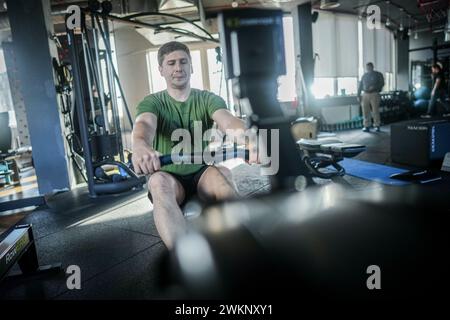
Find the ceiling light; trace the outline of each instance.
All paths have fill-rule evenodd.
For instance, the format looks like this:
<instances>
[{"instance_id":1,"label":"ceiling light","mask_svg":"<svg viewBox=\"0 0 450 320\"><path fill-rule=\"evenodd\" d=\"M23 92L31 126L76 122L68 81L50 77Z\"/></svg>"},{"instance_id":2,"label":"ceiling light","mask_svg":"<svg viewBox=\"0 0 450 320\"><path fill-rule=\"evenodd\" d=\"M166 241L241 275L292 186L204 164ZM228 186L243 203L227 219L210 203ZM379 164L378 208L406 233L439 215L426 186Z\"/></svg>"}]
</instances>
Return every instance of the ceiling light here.
<instances>
[{"instance_id":1,"label":"ceiling light","mask_svg":"<svg viewBox=\"0 0 450 320\"><path fill-rule=\"evenodd\" d=\"M390 1L386 1L387 11L386 24L385 22L386 27L389 27L391 24L389 17L390 17L390 6L389 8Z\"/></svg>"},{"instance_id":2,"label":"ceiling light","mask_svg":"<svg viewBox=\"0 0 450 320\"><path fill-rule=\"evenodd\" d=\"M407 35L410 37L412 33L411 28L411 17L408 13L408 30Z\"/></svg>"},{"instance_id":3,"label":"ceiling light","mask_svg":"<svg viewBox=\"0 0 450 320\"><path fill-rule=\"evenodd\" d=\"M400 31L402 32L404 30L403 21L403 17L402 13L401 14L401 20L399 28L399 32ZM403 8L399 8L400 12L402 12L403 12L404 9Z\"/></svg>"},{"instance_id":4,"label":"ceiling light","mask_svg":"<svg viewBox=\"0 0 450 320\"><path fill-rule=\"evenodd\" d=\"M321 0L320 5L320 9L330 9L338 7L340 4L338 0Z\"/></svg>"}]
</instances>

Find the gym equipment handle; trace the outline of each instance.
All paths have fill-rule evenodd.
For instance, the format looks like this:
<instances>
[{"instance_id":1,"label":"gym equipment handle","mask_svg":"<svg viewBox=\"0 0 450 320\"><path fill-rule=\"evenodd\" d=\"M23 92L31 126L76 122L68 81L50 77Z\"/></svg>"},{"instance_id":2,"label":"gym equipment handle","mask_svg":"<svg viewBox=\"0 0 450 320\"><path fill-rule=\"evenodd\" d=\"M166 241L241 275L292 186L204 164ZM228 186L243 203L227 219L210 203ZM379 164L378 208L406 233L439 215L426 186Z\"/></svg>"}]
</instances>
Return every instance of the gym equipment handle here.
<instances>
[{"instance_id":1,"label":"gym equipment handle","mask_svg":"<svg viewBox=\"0 0 450 320\"><path fill-rule=\"evenodd\" d=\"M170 154L164 155L159 157L161 165L162 166L173 164L175 160L175 162L190 163L195 163L197 158L201 160L204 164L203 153L192 153L187 155L178 155L174 154L173 156ZM242 149L238 150L229 151L225 150L220 155L220 151L217 155L216 152L211 152L211 155L215 162L221 162L229 159L238 158L243 158L248 161L249 157L249 149Z\"/></svg>"}]
</instances>

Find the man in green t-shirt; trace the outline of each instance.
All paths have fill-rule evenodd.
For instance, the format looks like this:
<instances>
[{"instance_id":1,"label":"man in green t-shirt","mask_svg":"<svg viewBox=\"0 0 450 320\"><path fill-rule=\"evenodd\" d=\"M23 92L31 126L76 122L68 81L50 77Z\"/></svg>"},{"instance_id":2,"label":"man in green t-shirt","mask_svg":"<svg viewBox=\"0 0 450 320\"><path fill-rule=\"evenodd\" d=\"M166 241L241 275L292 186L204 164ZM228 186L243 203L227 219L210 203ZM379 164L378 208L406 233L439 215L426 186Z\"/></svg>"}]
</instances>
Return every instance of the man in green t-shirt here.
<instances>
[{"instance_id":1,"label":"man in green t-shirt","mask_svg":"<svg viewBox=\"0 0 450 320\"><path fill-rule=\"evenodd\" d=\"M213 121L217 123L219 129L223 132L230 129L245 130L245 125L243 121L235 117L227 110L226 105L222 98L212 93L196 89L191 89L190 82L192 67L190 52L187 46L178 42L169 42L162 46L158 52L159 71L166 81L167 89L147 96L137 107L137 116L132 135L132 146L133 152L132 161L136 174L147 174L151 176L148 181L149 197L153 204L154 220L159 233L163 241L170 250L173 246L175 238L186 231L186 223L180 207L192 194L197 193L201 201L215 201L238 197L232 181L230 171L224 167L208 166L201 164L185 164L171 165L161 168L159 158L160 154L171 154L172 148L179 142L170 140L175 129L187 129L191 134L192 140L203 138L195 135L195 124L201 124L203 132L212 127ZM205 142L201 141L202 148L206 147Z\"/></svg>"}]
</instances>

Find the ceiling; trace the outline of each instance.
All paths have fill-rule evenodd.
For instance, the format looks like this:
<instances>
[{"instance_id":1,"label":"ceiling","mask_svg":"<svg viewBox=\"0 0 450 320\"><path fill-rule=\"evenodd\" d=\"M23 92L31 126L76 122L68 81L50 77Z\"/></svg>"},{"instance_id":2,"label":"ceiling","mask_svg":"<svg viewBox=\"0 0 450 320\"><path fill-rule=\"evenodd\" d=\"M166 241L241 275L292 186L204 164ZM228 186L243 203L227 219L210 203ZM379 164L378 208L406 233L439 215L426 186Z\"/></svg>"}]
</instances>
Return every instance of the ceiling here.
<instances>
[{"instance_id":1,"label":"ceiling","mask_svg":"<svg viewBox=\"0 0 450 320\"><path fill-rule=\"evenodd\" d=\"M388 18L392 24L389 28L398 28L401 23L406 28L426 30L442 29L447 21L447 10L449 6L449 0L339 0L340 6L329 11L342 12L365 16L368 5L376 5L380 8L383 22ZM290 11L296 5L303 3L311 2L314 9L319 9L321 0L110 0L113 4L113 12L121 16L138 12L159 11L183 16L191 20L214 16L219 11L231 8L233 3L241 8L250 7L268 8L266 7L280 8L286 11ZM56 7L65 8L70 4L81 4L86 5L87 1L65 0L51 0L52 8ZM142 18L147 22L157 24L165 24L177 21L169 17L153 16Z\"/></svg>"},{"instance_id":2,"label":"ceiling","mask_svg":"<svg viewBox=\"0 0 450 320\"><path fill-rule=\"evenodd\" d=\"M376 5L380 7L383 22L388 17L393 24L390 28L398 28L401 22L405 28L419 29L423 31L427 30L434 31L432 30L442 29L447 22L447 11L450 1L448 0L340 0L340 6L332 11L341 12L345 12L365 16L368 5ZM318 9L320 4L320 0L314 0L313 7Z\"/></svg>"},{"instance_id":3,"label":"ceiling","mask_svg":"<svg viewBox=\"0 0 450 320\"><path fill-rule=\"evenodd\" d=\"M251 7L268 8L266 7L280 8L288 12L297 5L311 1L313 9L320 9L320 0L216 0L111 0L114 15L124 17L131 14L146 12L157 12L173 14L183 17L191 21L201 22L203 27L212 33L215 31L212 23L208 24L207 18L214 16L217 12L232 7L232 2L240 8ZM424 31L431 31L442 30L447 21L447 11L450 0L339 0L340 6L329 11L349 13L365 17L368 5L376 5L380 7L383 22L388 18L391 22L390 28L397 29L401 22L406 29L410 27L415 30ZM64 15L68 6L74 4L83 7L87 7L88 1L70 0L50 0L56 33L64 31ZM171 17L165 16L148 15L135 18L140 21L157 25L168 25L181 22ZM0 0L0 14L5 24L0 18L0 37L8 31L9 25L4 4L6 0Z\"/></svg>"}]
</instances>

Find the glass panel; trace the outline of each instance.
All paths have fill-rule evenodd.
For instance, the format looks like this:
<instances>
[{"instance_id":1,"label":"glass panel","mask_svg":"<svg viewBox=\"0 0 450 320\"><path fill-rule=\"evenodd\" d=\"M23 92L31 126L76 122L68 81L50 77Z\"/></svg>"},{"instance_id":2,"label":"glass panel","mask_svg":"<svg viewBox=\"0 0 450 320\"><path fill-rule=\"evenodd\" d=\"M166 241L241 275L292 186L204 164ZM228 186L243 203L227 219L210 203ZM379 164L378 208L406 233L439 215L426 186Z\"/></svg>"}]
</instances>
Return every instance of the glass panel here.
<instances>
[{"instance_id":1,"label":"glass panel","mask_svg":"<svg viewBox=\"0 0 450 320\"><path fill-rule=\"evenodd\" d=\"M295 78L295 56L294 47L293 24L292 17L283 17L283 25L284 39L285 51L286 71L286 75L278 77L278 81L279 85L278 92L278 100L283 102L290 101L294 101L296 97Z\"/></svg>"},{"instance_id":2,"label":"glass panel","mask_svg":"<svg viewBox=\"0 0 450 320\"><path fill-rule=\"evenodd\" d=\"M227 102L227 97L226 82L224 73L223 64L219 61L217 61L217 54L215 49L208 49L207 52L208 67L209 73L210 91L222 97Z\"/></svg>"},{"instance_id":3,"label":"glass panel","mask_svg":"<svg viewBox=\"0 0 450 320\"><path fill-rule=\"evenodd\" d=\"M315 78L311 90L315 98L323 98L327 97L335 95L334 94L334 78Z\"/></svg>"},{"instance_id":4,"label":"glass panel","mask_svg":"<svg viewBox=\"0 0 450 320\"><path fill-rule=\"evenodd\" d=\"M338 95L352 95L357 93L357 78L353 77L343 77L337 79L338 83Z\"/></svg>"},{"instance_id":5,"label":"glass panel","mask_svg":"<svg viewBox=\"0 0 450 320\"><path fill-rule=\"evenodd\" d=\"M148 71L150 76L150 87L151 93L153 93L161 91L166 89L166 84L164 79L160 74L158 67L157 52L155 51L151 51L147 56L148 67Z\"/></svg>"},{"instance_id":6,"label":"glass panel","mask_svg":"<svg viewBox=\"0 0 450 320\"><path fill-rule=\"evenodd\" d=\"M203 88L204 90L202 73L201 58L199 49L194 51L191 51L192 63L193 72L191 75L191 88L195 88L203 90Z\"/></svg>"}]
</instances>

